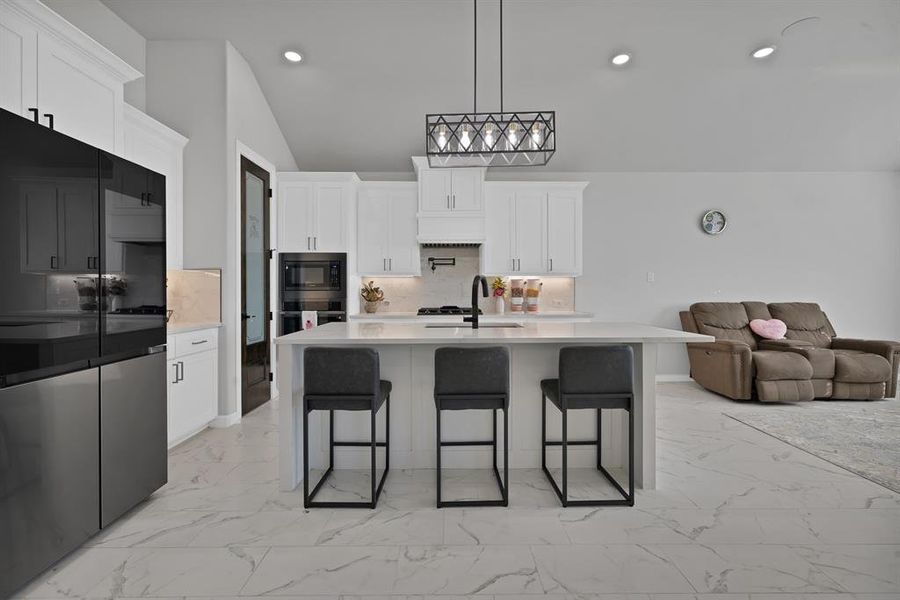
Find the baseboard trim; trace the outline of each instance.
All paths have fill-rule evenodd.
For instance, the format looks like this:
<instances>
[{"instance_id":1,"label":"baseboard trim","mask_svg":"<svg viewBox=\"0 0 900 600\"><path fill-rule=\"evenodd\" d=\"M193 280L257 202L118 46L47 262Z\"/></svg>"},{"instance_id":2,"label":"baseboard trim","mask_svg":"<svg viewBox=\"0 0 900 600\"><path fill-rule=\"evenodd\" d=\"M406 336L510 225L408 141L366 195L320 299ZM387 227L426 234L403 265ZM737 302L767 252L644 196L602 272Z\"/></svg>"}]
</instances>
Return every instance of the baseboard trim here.
<instances>
[{"instance_id":1,"label":"baseboard trim","mask_svg":"<svg viewBox=\"0 0 900 600\"><path fill-rule=\"evenodd\" d=\"M218 416L211 421L209 425L212 428L226 428L237 424L241 422L241 415L240 410L231 414Z\"/></svg>"},{"instance_id":2,"label":"baseboard trim","mask_svg":"<svg viewBox=\"0 0 900 600\"><path fill-rule=\"evenodd\" d=\"M656 375L656 383L683 382L691 382L692 378L688 375L676 374L665 374L661 375Z\"/></svg>"}]
</instances>

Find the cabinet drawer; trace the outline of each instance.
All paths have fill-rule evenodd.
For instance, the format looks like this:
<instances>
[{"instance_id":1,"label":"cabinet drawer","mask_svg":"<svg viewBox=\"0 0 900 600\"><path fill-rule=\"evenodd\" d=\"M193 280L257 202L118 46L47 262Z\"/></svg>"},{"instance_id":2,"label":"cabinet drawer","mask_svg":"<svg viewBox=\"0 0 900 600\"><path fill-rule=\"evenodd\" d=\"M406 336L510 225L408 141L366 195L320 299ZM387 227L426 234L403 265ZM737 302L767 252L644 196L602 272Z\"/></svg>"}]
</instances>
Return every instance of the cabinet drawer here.
<instances>
[{"instance_id":1,"label":"cabinet drawer","mask_svg":"<svg viewBox=\"0 0 900 600\"><path fill-rule=\"evenodd\" d=\"M197 331L177 334L175 335L174 352L169 354L179 357L210 350L217 348L218 343L218 332L215 328Z\"/></svg>"}]
</instances>

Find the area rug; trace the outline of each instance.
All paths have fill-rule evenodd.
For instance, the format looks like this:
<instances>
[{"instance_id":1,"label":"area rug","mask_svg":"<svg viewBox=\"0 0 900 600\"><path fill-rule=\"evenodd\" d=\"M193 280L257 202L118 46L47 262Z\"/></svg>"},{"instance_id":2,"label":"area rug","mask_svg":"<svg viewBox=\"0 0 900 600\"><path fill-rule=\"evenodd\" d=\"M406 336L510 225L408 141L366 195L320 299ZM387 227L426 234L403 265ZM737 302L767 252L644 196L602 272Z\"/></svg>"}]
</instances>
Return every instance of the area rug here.
<instances>
[{"instance_id":1,"label":"area rug","mask_svg":"<svg viewBox=\"0 0 900 600\"><path fill-rule=\"evenodd\" d=\"M891 399L871 402L830 401L817 401L792 405L770 405L764 410L745 411L739 410L727 412L727 416L892 490L900 494L900 401Z\"/></svg>"}]
</instances>

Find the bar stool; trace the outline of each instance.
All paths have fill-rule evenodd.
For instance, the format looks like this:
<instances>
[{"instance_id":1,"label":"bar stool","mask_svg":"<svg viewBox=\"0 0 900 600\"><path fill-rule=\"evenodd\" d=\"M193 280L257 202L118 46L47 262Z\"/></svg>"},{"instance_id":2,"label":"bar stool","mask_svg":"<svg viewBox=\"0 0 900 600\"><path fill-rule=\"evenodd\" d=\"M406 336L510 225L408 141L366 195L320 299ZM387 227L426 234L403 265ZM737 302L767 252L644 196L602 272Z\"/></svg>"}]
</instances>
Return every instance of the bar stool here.
<instances>
[{"instance_id":1,"label":"bar stool","mask_svg":"<svg viewBox=\"0 0 900 600\"><path fill-rule=\"evenodd\" d=\"M362 348L336 348L315 347L304 350L303 433L304 443L303 470L304 508L355 508L362 507L375 508L383 487L389 468L390 394L392 386L390 381L380 380L379 356L374 350ZM312 500L333 470L335 447L371 447L371 502L316 502ZM309 493L309 452L308 415L315 410L329 411L329 466L316 486ZM371 436L369 441L334 441L335 411L371 411ZM382 405L385 405L385 442L376 441L376 415ZM385 449L385 470L376 488L376 450L379 446Z\"/></svg>"},{"instance_id":2,"label":"bar stool","mask_svg":"<svg viewBox=\"0 0 900 600\"><path fill-rule=\"evenodd\" d=\"M542 402L542 468L563 506L600 506L605 505L634 506L634 422L633 399L633 352L630 346L617 345L613 346L578 346L561 348L559 355L559 379L541 380ZM570 445L596 445L597 468L604 476L624 497L620 500L568 500L568 463L567 450ZM629 435L628 466L629 488L627 493L602 464L601 435L602 409L625 409L629 416ZM567 423L569 410L596 409L597 436L595 440L568 441ZM562 440L548 442L546 434L546 399L550 400L562 413ZM562 490L558 487L546 464L546 446L562 446Z\"/></svg>"},{"instance_id":3,"label":"bar stool","mask_svg":"<svg viewBox=\"0 0 900 600\"><path fill-rule=\"evenodd\" d=\"M434 370L435 376L434 395L436 410L437 507L470 506L508 506L508 417L509 395L509 356L507 348L499 347L465 348L446 347L435 350ZM501 500L443 501L441 491L441 448L451 446L488 446L493 447L493 468L501 493ZM493 438L488 441L442 441L441 428L441 414L443 410L492 410ZM504 474L502 480L497 465L497 412L501 408L504 414Z\"/></svg>"}]
</instances>

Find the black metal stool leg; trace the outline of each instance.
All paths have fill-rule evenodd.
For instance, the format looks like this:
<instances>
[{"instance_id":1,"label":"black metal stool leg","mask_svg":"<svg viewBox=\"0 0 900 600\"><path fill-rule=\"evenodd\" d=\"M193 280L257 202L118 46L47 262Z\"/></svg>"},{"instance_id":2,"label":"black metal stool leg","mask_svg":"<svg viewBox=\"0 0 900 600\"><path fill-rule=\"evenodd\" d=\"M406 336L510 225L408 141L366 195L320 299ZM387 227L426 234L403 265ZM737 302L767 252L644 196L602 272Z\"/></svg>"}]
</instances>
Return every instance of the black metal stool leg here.
<instances>
[{"instance_id":1,"label":"black metal stool leg","mask_svg":"<svg viewBox=\"0 0 900 600\"><path fill-rule=\"evenodd\" d=\"M377 483L376 452L377 445L376 431L377 413L375 407L375 402L374 398L372 402L371 415L371 508L375 508L377 499L376 495Z\"/></svg>"},{"instance_id":2,"label":"black metal stool leg","mask_svg":"<svg viewBox=\"0 0 900 600\"><path fill-rule=\"evenodd\" d=\"M444 505L442 503L441 486L442 479L441 474L441 408L439 402L436 405L436 479L437 501L437 507L440 508Z\"/></svg>"},{"instance_id":3,"label":"black metal stool leg","mask_svg":"<svg viewBox=\"0 0 900 600\"><path fill-rule=\"evenodd\" d=\"M634 432L635 430L633 405L628 409L629 417L629 469L628 473L629 477L629 488L628 505L633 507L635 498L635 484L634 480L635 476L634 457L635 452L634 445Z\"/></svg>"},{"instance_id":4,"label":"black metal stool leg","mask_svg":"<svg viewBox=\"0 0 900 600\"><path fill-rule=\"evenodd\" d=\"M599 470L602 466L602 409L596 409L597 433L597 444L596 448L597 462L597 469Z\"/></svg>"},{"instance_id":5,"label":"black metal stool leg","mask_svg":"<svg viewBox=\"0 0 900 600\"><path fill-rule=\"evenodd\" d=\"M309 503L309 450L308 427L308 415L307 404L304 398L303 407L302 429L303 439L303 492L304 508L307 508Z\"/></svg>"},{"instance_id":6,"label":"black metal stool leg","mask_svg":"<svg viewBox=\"0 0 900 600\"><path fill-rule=\"evenodd\" d=\"M509 455L508 430L509 432L508 423L508 405L504 410L504 477L503 494L504 506L508 506L509 496Z\"/></svg>"},{"instance_id":7,"label":"black metal stool leg","mask_svg":"<svg viewBox=\"0 0 900 600\"><path fill-rule=\"evenodd\" d=\"M561 442L562 452L562 502L564 507L568 507L568 469L567 450L568 446L567 427L567 411L564 407L562 410L562 438Z\"/></svg>"}]
</instances>

